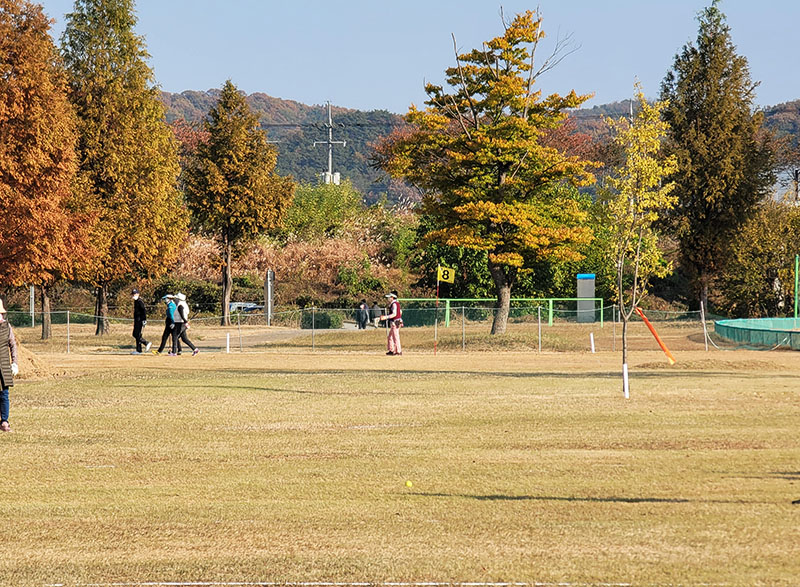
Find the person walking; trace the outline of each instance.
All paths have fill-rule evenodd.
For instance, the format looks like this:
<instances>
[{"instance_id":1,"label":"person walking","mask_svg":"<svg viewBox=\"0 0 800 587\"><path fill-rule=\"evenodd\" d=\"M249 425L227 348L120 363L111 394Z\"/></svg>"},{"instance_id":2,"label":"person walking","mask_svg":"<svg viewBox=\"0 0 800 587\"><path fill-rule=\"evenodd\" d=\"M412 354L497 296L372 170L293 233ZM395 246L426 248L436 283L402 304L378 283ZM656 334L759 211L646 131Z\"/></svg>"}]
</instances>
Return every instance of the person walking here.
<instances>
[{"instance_id":1,"label":"person walking","mask_svg":"<svg viewBox=\"0 0 800 587\"><path fill-rule=\"evenodd\" d=\"M174 327L174 313L176 309L176 305L171 294L167 294L161 298L161 301L165 302L165 326L159 347L157 351L152 351L153 354L157 355L163 352L168 342L171 338Z\"/></svg>"},{"instance_id":2,"label":"person walking","mask_svg":"<svg viewBox=\"0 0 800 587\"><path fill-rule=\"evenodd\" d=\"M368 322L369 324L370 311L369 307L365 299L362 299L358 307L356 315L358 327L359 330L365 330L367 327Z\"/></svg>"},{"instance_id":3,"label":"person walking","mask_svg":"<svg viewBox=\"0 0 800 587\"><path fill-rule=\"evenodd\" d=\"M14 378L19 372L17 364L17 344L12 327L6 319L6 310L1 299L0 301L0 431L7 432L11 430L9 421L10 409L9 389L14 385Z\"/></svg>"},{"instance_id":4,"label":"person walking","mask_svg":"<svg viewBox=\"0 0 800 587\"><path fill-rule=\"evenodd\" d=\"M381 309L377 301L374 301L370 311L373 324L375 328L378 328L381 314Z\"/></svg>"},{"instance_id":5,"label":"person walking","mask_svg":"<svg viewBox=\"0 0 800 587\"><path fill-rule=\"evenodd\" d=\"M149 352L152 346L152 343L144 339L142 335L143 328L146 326L146 308L144 302L140 298L140 292L135 287L132 291L132 298L134 301L133 336L136 342L136 350L131 354L142 354L142 349L144 345L144 352Z\"/></svg>"},{"instance_id":6,"label":"person walking","mask_svg":"<svg viewBox=\"0 0 800 587\"><path fill-rule=\"evenodd\" d=\"M399 330L402 326L402 311L398 299L397 291L393 291L385 296L390 302L388 314L381 316L379 320L388 322L387 351L386 355L395 356L402 355L402 350L399 333Z\"/></svg>"},{"instance_id":7,"label":"person walking","mask_svg":"<svg viewBox=\"0 0 800 587\"><path fill-rule=\"evenodd\" d=\"M183 341L188 347L192 349L192 356L198 355L199 350L189 339L186 331L189 329L189 307L187 303L185 294L179 292L175 297L176 301L176 311L174 316L175 326L173 330L173 344L172 355L180 355L180 341Z\"/></svg>"}]
</instances>

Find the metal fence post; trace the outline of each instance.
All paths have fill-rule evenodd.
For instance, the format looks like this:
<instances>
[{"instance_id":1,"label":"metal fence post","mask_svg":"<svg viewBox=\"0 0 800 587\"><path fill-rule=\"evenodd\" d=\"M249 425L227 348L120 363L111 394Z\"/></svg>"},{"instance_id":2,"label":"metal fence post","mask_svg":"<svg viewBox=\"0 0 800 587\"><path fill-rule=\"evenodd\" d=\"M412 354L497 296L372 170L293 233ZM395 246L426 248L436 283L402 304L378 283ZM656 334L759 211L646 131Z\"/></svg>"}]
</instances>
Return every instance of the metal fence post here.
<instances>
[{"instance_id":1,"label":"metal fence post","mask_svg":"<svg viewBox=\"0 0 800 587\"><path fill-rule=\"evenodd\" d=\"M553 324L553 299L551 298L549 299L548 300L548 326L552 326Z\"/></svg>"},{"instance_id":2,"label":"metal fence post","mask_svg":"<svg viewBox=\"0 0 800 587\"><path fill-rule=\"evenodd\" d=\"M70 352L70 312L68 309L66 313L67 336L67 354L71 353Z\"/></svg>"},{"instance_id":3,"label":"metal fence post","mask_svg":"<svg viewBox=\"0 0 800 587\"><path fill-rule=\"evenodd\" d=\"M465 309L463 305L461 309L462 311L462 351L466 350L465 349Z\"/></svg>"},{"instance_id":4,"label":"metal fence post","mask_svg":"<svg viewBox=\"0 0 800 587\"><path fill-rule=\"evenodd\" d=\"M315 317L316 309L313 305L312 308L312 351L316 350L315 349Z\"/></svg>"}]
</instances>

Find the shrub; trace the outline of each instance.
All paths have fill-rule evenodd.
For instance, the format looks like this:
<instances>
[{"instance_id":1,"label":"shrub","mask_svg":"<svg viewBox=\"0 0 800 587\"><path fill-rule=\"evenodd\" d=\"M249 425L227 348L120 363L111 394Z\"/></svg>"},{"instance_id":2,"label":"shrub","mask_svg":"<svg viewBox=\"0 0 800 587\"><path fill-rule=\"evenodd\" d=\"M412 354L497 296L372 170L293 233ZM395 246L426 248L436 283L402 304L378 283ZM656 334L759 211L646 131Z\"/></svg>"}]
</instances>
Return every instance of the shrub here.
<instances>
[{"instance_id":1,"label":"shrub","mask_svg":"<svg viewBox=\"0 0 800 587\"><path fill-rule=\"evenodd\" d=\"M337 329L343 326L344 318L341 312L331 311L313 311L305 310L302 315L301 324L301 329L312 329L312 324L314 329Z\"/></svg>"}]
</instances>

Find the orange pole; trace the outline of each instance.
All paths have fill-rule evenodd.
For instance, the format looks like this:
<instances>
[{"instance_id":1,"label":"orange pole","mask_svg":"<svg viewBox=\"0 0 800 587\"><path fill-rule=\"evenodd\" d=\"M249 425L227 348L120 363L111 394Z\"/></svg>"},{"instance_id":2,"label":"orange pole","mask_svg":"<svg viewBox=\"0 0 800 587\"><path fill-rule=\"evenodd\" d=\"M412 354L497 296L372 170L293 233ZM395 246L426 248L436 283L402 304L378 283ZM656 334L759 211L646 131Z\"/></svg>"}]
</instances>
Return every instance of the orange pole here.
<instances>
[{"instance_id":1,"label":"orange pole","mask_svg":"<svg viewBox=\"0 0 800 587\"><path fill-rule=\"evenodd\" d=\"M645 316L640 308L638 306L634 309L642 319L650 331L653 335L658 344L667 357L671 365L675 365L676 361L673 356L669 350L663 342L658 335L656 331L650 322Z\"/></svg>"}]
</instances>

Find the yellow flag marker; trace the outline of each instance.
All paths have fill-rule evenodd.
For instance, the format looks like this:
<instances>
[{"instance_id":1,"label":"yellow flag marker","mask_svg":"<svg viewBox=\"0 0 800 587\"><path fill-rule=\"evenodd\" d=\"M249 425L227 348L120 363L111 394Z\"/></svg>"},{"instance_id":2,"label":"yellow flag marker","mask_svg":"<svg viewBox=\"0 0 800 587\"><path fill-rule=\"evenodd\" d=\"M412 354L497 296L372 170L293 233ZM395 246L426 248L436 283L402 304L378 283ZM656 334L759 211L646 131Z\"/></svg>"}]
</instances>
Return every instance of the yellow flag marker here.
<instances>
[{"instance_id":1,"label":"yellow flag marker","mask_svg":"<svg viewBox=\"0 0 800 587\"><path fill-rule=\"evenodd\" d=\"M450 283L454 283L455 275L455 270L441 266L438 266L437 281L445 282Z\"/></svg>"}]
</instances>

